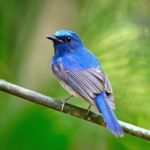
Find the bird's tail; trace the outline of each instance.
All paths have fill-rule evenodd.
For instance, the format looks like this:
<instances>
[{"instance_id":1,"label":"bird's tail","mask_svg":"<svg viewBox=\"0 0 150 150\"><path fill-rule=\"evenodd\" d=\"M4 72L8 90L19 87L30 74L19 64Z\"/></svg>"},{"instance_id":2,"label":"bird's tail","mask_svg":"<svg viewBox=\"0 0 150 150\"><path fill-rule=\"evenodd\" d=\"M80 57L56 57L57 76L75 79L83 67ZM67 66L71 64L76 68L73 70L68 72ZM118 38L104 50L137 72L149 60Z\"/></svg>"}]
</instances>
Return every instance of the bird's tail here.
<instances>
[{"instance_id":1,"label":"bird's tail","mask_svg":"<svg viewBox=\"0 0 150 150\"><path fill-rule=\"evenodd\" d=\"M107 102L109 101L107 96L105 92L100 93L102 94L96 96L96 104L98 108L98 109L102 114L106 123L106 124L108 128L115 136L119 137L123 137L124 133L122 129L122 128L117 120L117 118L110 106L111 105Z\"/></svg>"}]
</instances>

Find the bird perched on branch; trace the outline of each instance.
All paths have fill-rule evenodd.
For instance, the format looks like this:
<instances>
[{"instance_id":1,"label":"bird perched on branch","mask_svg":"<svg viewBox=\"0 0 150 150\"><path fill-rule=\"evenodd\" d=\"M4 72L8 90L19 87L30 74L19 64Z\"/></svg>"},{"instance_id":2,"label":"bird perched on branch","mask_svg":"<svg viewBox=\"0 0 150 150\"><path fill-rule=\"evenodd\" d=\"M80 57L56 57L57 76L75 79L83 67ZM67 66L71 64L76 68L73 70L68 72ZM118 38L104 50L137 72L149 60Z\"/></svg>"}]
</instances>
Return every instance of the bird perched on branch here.
<instances>
[{"instance_id":1,"label":"bird perched on branch","mask_svg":"<svg viewBox=\"0 0 150 150\"><path fill-rule=\"evenodd\" d=\"M97 59L95 55L85 47L79 36L75 32L67 30L58 30L54 35L50 35L46 38L53 41L54 47L54 57L53 55L51 66L52 64L52 70L54 74L62 86L73 96L81 97L82 98L86 100L90 103L90 107L92 105L96 106L103 117L107 127L114 135L118 137L122 137L124 134L122 128L119 123L116 116L113 111L115 107L114 102L114 98L112 88L110 83L106 75L102 69L101 64Z\"/></svg>"}]
</instances>

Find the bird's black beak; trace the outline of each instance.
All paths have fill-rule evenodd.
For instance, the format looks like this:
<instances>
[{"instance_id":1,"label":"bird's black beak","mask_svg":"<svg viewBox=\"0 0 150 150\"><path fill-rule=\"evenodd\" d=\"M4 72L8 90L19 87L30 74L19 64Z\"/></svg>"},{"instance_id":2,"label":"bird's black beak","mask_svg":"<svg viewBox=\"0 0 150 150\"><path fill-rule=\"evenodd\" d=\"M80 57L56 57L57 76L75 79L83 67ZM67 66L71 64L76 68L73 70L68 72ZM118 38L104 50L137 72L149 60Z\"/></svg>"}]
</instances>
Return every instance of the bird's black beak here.
<instances>
[{"instance_id":1,"label":"bird's black beak","mask_svg":"<svg viewBox=\"0 0 150 150\"><path fill-rule=\"evenodd\" d=\"M52 42L57 42L64 43L64 41L58 38L54 35L50 35L46 37L48 39L54 41Z\"/></svg>"}]
</instances>

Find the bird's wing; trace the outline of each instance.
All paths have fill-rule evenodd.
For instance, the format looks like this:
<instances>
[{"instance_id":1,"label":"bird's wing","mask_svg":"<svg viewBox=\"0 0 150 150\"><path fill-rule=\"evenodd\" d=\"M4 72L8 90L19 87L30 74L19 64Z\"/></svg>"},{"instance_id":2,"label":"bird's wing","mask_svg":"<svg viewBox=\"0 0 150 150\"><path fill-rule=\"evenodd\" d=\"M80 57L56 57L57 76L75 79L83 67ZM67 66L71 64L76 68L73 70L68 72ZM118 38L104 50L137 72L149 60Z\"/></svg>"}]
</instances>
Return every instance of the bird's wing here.
<instances>
[{"instance_id":1,"label":"bird's wing","mask_svg":"<svg viewBox=\"0 0 150 150\"><path fill-rule=\"evenodd\" d=\"M113 93L110 82L109 81L107 77L104 73L102 69L98 68L91 68L89 69L77 71L66 71L65 74L65 79L62 80L73 89L79 95L85 99L89 101L93 104L95 104L95 99L96 95L102 93L100 92L105 91L108 97L109 97L109 101L110 105L113 109L115 108L114 101Z\"/></svg>"}]
</instances>

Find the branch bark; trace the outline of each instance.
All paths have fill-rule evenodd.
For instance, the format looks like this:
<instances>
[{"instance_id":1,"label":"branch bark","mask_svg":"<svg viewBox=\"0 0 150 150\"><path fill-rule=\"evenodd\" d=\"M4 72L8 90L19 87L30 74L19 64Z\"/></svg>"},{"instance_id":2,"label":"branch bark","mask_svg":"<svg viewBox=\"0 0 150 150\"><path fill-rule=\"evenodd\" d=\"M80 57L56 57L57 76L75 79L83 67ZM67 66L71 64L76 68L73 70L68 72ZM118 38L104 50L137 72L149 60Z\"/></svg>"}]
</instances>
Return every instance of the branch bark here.
<instances>
[{"instance_id":1,"label":"branch bark","mask_svg":"<svg viewBox=\"0 0 150 150\"><path fill-rule=\"evenodd\" d=\"M10 94L15 95L22 98L28 100L26 101L31 101L38 104L45 106L58 111L61 111L62 103L62 102L57 99L49 97L39 93L19 86L11 83L4 80L0 80L0 90ZM104 120L103 119L101 115L95 113L90 111L88 115L89 116L86 116L87 110L70 104L66 103L62 112L65 113L69 114L76 117L95 123L100 125L105 126ZM123 128L124 132L137 137L150 141L150 130L145 129L128 123L121 121L119 121L121 125Z\"/></svg>"}]
</instances>

